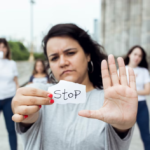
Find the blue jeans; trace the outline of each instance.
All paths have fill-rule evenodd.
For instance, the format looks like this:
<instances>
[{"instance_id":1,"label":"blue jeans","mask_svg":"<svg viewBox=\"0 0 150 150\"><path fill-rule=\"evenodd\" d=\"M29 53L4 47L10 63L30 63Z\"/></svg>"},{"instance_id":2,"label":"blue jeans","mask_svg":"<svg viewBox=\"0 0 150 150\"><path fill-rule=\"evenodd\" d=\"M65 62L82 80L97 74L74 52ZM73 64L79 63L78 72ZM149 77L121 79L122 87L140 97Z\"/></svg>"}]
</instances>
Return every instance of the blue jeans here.
<instances>
[{"instance_id":1,"label":"blue jeans","mask_svg":"<svg viewBox=\"0 0 150 150\"><path fill-rule=\"evenodd\" d=\"M137 122L140 132L141 137L144 145L145 150L150 150L150 139L149 124L149 113L146 101L139 101L138 104L138 109L137 118Z\"/></svg>"},{"instance_id":2,"label":"blue jeans","mask_svg":"<svg viewBox=\"0 0 150 150\"><path fill-rule=\"evenodd\" d=\"M9 142L11 150L17 150L17 138L15 130L14 122L12 121L12 117L13 113L11 108L11 104L12 98L6 98L8 99L0 100L0 111L3 111L4 116L5 120L6 127L8 132L9 138Z\"/></svg>"}]
</instances>

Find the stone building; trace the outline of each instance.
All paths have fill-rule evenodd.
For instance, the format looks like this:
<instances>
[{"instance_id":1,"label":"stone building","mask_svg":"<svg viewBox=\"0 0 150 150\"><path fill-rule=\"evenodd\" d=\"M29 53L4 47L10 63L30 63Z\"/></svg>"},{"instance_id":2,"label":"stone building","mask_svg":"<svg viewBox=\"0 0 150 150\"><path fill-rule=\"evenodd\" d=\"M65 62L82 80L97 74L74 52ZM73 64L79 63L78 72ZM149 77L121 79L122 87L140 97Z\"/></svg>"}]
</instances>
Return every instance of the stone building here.
<instances>
[{"instance_id":1,"label":"stone building","mask_svg":"<svg viewBox=\"0 0 150 150\"><path fill-rule=\"evenodd\" d=\"M105 49L108 54L112 53L116 56L122 56L126 54L129 49L130 48L135 45L140 45L145 48L146 52L150 58L150 0L101 0L101 16L102 14L101 23L101 43L105 48Z\"/></svg>"}]
</instances>

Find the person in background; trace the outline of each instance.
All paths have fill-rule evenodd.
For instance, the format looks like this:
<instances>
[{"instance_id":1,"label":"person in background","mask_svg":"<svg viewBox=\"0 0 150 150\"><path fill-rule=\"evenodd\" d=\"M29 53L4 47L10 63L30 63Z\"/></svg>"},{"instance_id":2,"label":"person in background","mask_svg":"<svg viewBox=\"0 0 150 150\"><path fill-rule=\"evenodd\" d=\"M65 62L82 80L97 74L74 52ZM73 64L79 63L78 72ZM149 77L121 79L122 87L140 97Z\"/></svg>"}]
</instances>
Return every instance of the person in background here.
<instances>
[{"instance_id":1,"label":"person in background","mask_svg":"<svg viewBox=\"0 0 150 150\"><path fill-rule=\"evenodd\" d=\"M9 141L11 150L17 150L17 138L15 130L14 122L12 120L12 115L13 115L11 107L11 102L16 92L16 88L17 90L19 88L18 79L18 73L16 63L12 60L10 58L10 49L8 45L8 43L5 38L0 38L0 111L2 111L4 115L6 126L8 133L9 137Z\"/></svg>"},{"instance_id":2,"label":"person in background","mask_svg":"<svg viewBox=\"0 0 150 150\"><path fill-rule=\"evenodd\" d=\"M148 64L146 58L146 53L144 49L140 46L136 45L137 46L132 47L129 51L124 59L126 67L126 71L128 70L128 66L129 67L133 68L136 78L136 85L138 96L138 109L137 118L137 122L140 132L142 140L144 144L145 150L150 150L150 140L149 123L149 113L146 101L146 95L149 95L150 93L150 78L148 70Z\"/></svg>"},{"instance_id":3,"label":"person in background","mask_svg":"<svg viewBox=\"0 0 150 150\"><path fill-rule=\"evenodd\" d=\"M45 83L43 84L49 83L49 79L45 65L44 61L42 60L37 60L35 63L33 73L31 77L30 78L29 83Z\"/></svg>"}]
</instances>

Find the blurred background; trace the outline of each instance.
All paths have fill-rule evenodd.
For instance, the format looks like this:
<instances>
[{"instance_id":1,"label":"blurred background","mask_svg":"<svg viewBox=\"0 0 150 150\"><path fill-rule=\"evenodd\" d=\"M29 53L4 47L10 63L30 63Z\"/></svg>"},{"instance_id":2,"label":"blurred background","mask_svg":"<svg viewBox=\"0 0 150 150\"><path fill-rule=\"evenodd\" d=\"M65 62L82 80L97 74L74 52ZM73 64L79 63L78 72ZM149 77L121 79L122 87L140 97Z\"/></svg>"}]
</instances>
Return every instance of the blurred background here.
<instances>
[{"instance_id":1,"label":"blurred background","mask_svg":"<svg viewBox=\"0 0 150 150\"><path fill-rule=\"evenodd\" d=\"M146 51L148 56L147 59L150 65L150 10L149 8L150 4L150 0L4 0L0 0L0 37L6 38L9 42L9 47L10 45L12 59L16 61L19 73L19 85L22 86L28 82L33 70L34 61L40 58L40 59L45 60L41 44L43 38L51 27L56 24L61 23L74 23L87 31L95 41L104 46L106 53L115 55L116 57L120 56L124 56L131 47L135 45L141 45ZM9 150L9 146L7 132L5 129L5 126L2 113L0 113L0 150ZM143 146L139 135L139 131L136 125L133 137L130 148L130 150L143 150ZM23 146L19 137L19 150L23 150ZM150 96L148 96L148 100L150 101ZM150 102L148 102L149 107L150 106Z\"/></svg>"},{"instance_id":2,"label":"blurred background","mask_svg":"<svg viewBox=\"0 0 150 150\"><path fill-rule=\"evenodd\" d=\"M115 55L116 56L121 56L125 55L130 48L134 45L141 45L146 51L148 56L149 62L150 64L150 8L149 10L150 1L148 0L101 0L101 8L100 15L101 13L100 26L101 26L100 39L101 44L105 47L107 53L111 53Z\"/></svg>"}]
</instances>

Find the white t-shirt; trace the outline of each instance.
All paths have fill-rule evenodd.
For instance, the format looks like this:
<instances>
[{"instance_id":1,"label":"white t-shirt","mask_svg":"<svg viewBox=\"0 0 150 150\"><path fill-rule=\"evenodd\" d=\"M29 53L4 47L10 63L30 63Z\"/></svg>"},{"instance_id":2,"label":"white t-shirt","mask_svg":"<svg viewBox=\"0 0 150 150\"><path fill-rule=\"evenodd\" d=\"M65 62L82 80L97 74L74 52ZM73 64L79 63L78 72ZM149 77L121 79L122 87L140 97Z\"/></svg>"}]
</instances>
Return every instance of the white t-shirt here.
<instances>
[{"instance_id":1,"label":"white t-shirt","mask_svg":"<svg viewBox=\"0 0 150 150\"><path fill-rule=\"evenodd\" d=\"M0 59L0 100L3 100L7 98L12 97L15 95L16 91L16 85L14 79L15 76L19 76L18 75L17 67L15 61L6 59Z\"/></svg>"},{"instance_id":2,"label":"white t-shirt","mask_svg":"<svg viewBox=\"0 0 150 150\"><path fill-rule=\"evenodd\" d=\"M34 77L33 74L30 78L29 82L36 83L40 83L47 84L48 82L48 76L42 77Z\"/></svg>"},{"instance_id":3,"label":"white t-shirt","mask_svg":"<svg viewBox=\"0 0 150 150\"><path fill-rule=\"evenodd\" d=\"M146 68L140 67L135 67L137 68L133 68L136 78L136 85L137 91L142 90L144 89L144 85L147 83L150 83L150 77L149 72ZM138 101L141 101L146 100L146 97L143 95L139 95L138 97ZM129 66L126 66L126 71L128 80L129 82L128 67Z\"/></svg>"}]
</instances>

